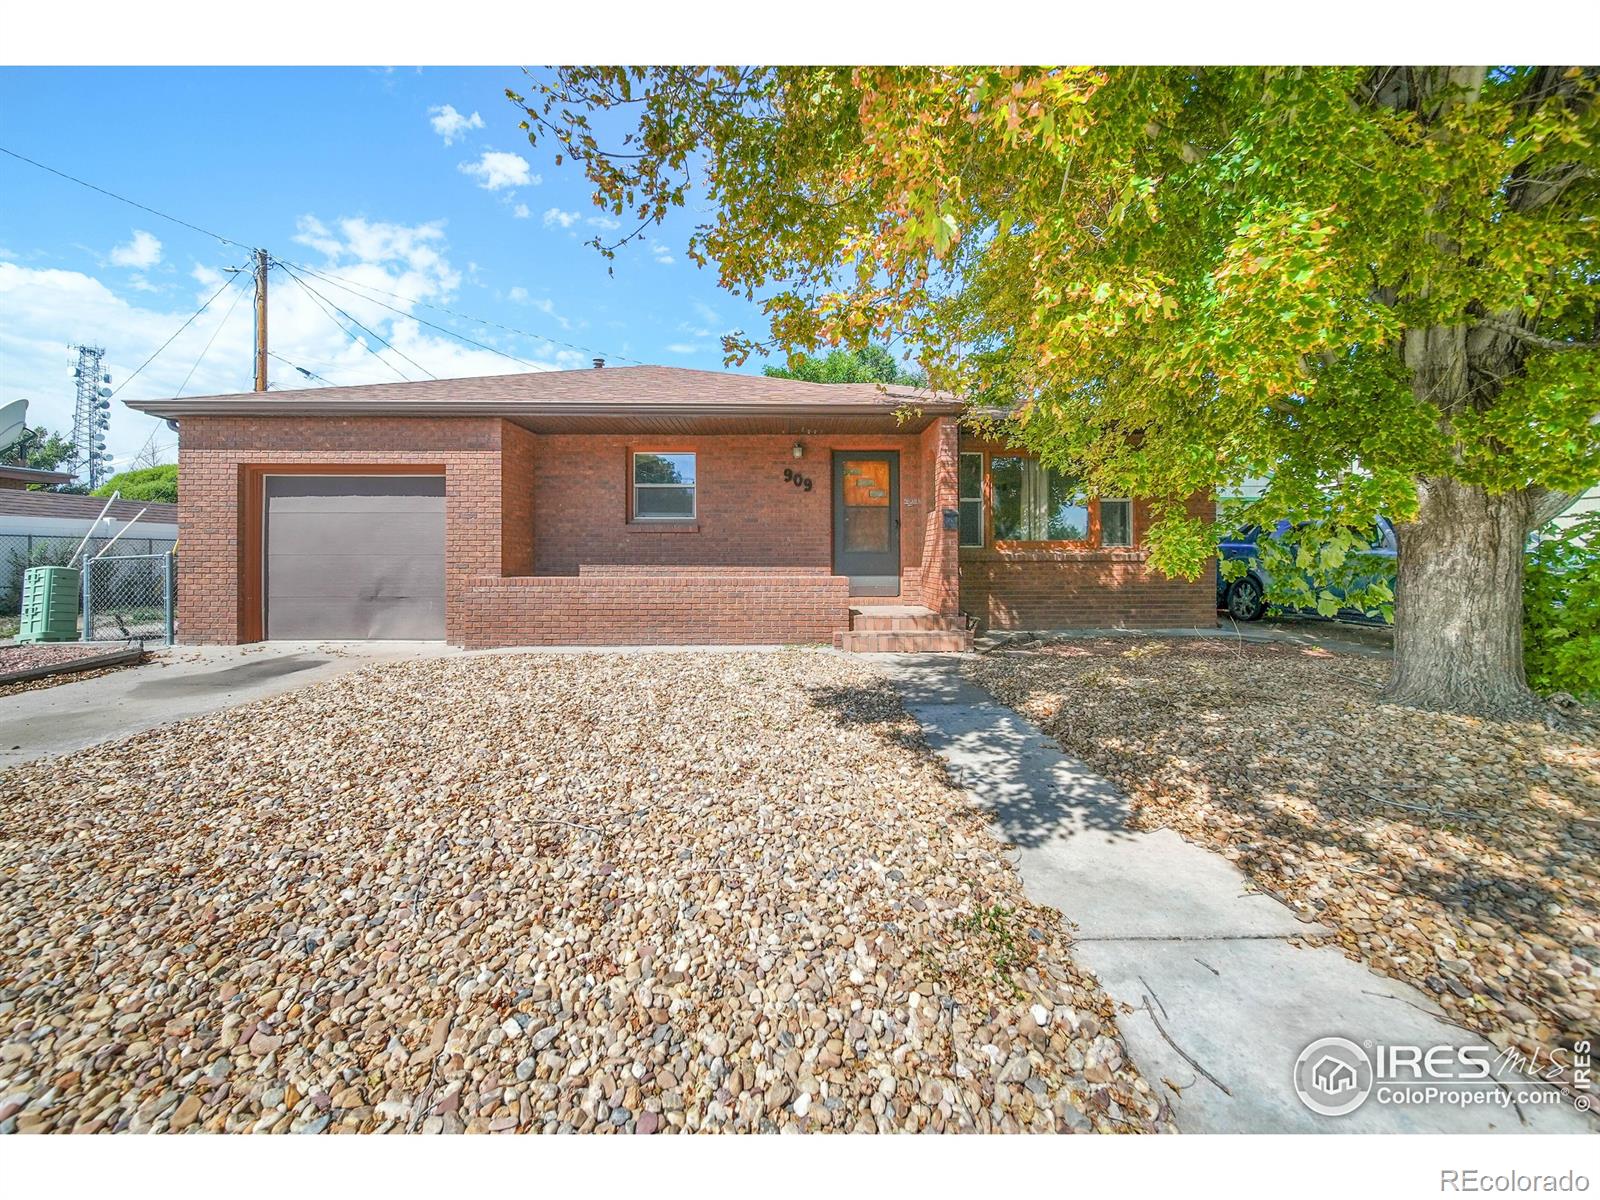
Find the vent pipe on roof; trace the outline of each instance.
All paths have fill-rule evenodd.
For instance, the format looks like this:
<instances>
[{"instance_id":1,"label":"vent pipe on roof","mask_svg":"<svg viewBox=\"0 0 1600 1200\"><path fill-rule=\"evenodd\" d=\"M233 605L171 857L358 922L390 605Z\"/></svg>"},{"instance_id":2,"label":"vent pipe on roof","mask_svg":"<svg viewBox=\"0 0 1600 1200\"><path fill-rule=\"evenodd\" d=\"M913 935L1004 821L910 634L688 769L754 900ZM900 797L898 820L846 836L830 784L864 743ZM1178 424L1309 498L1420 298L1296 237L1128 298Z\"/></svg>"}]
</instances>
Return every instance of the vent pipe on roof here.
<instances>
[{"instance_id":1,"label":"vent pipe on roof","mask_svg":"<svg viewBox=\"0 0 1600 1200\"><path fill-rule=\"evenodd\" d=\"M602 357L596 357L592 360L594 369L602 369L605 365L606 360Z\"/></svg>"}]
</instances>

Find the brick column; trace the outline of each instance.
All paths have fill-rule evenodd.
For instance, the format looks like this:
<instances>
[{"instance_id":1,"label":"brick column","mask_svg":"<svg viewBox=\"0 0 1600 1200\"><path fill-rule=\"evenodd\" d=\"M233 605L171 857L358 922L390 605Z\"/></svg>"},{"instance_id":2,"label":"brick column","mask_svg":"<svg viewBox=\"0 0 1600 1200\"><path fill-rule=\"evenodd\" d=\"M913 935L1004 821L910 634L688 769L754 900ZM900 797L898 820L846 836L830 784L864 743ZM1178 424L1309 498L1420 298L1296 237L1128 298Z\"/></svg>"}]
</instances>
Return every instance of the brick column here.
<instances>
[{"instance_id":1,"label":"brick column","mask_svg":"<svg viewBox=\"0 0 1600 1200\"><path fill-rule=\"evenodd\" d=\"M944 416L935 419L920 436L922 459L929 478L922 576L924 605L944 615L955 616L960 610L959 530L944 528L944 512L958 510L958 420L954 417Z\"/></svg>"}]
</instances>

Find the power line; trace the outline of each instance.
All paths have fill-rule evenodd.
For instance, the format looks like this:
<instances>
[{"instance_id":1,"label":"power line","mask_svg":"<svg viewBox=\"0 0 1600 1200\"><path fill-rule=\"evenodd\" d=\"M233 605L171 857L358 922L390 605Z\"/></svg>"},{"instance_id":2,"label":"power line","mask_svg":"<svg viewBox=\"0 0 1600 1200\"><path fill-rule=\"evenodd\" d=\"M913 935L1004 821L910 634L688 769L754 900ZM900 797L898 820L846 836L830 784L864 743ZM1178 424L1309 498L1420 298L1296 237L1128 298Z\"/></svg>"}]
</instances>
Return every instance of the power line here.
<instances>
[{"instance_id":1,"label":"power line","mask_svg":"<svg viewBox=\"0 0 1600 1200\"><path fill-rule=\"evenodd\" d=\"M466 336L456 331L432 322L365 294L335 277L329 276L294 263L296 268L370 303L376 304L400 316L441 332L469 344L496 354L523 365L537 368L538 364ZM406 301L405 297L392 293L381 293ZM421 304L420 300L408 302Z\"/></svg>"},{"instance_id":2,"label":"power line","mask_svg":"<svg viewBox=\"0 0 1600 1200\"><path fill-rule=\"evenodd\" d=\"M363 324L346 311L330 300L313 289L286 267L281 268L299 283L307 292L330 306L339 314L409 363L430 379L438 379L431 372L404 353L400 351L380 335Z\"/></svg>"},{"instance_id":3,"label":"power line","mask_svg":"<svg viewBox=\"0 0 1600 1200\"><path fill-rule=\"evenodd\" d=\"M340 323L330 310L331 303L322 298L294 273L284 267L285 274L300 286L329 320L356 344L371 354L397 375L403 382L414 382L369 344L358 338Z\"/></svg>"},{"instance_id":4,"label":"power line","mask_svg":"<svg viewBox=\"0 0 1600 1200\"><path fill-rule=\"evenodd\" d=\"M37 168L161 218L203 234L225 243L245 249L252 249L243 243L148 206L39 162L0 145L0 152Z\"/></svg>"},{"instance_id":5,"label":"power line","mask_svg":"<svg viewBox=\"0 0 1600 1200\"><path fill-rule=\"evenodd\" d=\"M176 395L181 396L189 381L196 370L237 305L244 293L242 290L236 294L234 301L190 369ZM141 371L163 350L195 319L211 304L222 291L236 282L239 272L235 270L224 283L223 288L206 301L197 312L190 317L179 330L172 335L134 374L137 375ZM139 454L142 455L152 442L163 423L160 418L155 418L149 435ZM115 390L120 391L133 377L133 375Z\"/></svg>"},{"instance_id":6,"label":"power line","mask_svg":"<svg viewBox=\"0 0 1600 1200\"><path fill-rule=\"evenodd\" d=\"M173 334L111 393L112 399L122 390L147 367L197 318L234 282L234 277L240 272L233 270L224 284L203 303Z\"/></svg>"},{"instance_id":7,"label":"power line","mask_svg":"<svg viewBox=\"0 0 1600 1200\"><path fill-rule=\"evenodd\" d=\"M366 284L361 284L296 263L275 259L279 265L296 269L339 287L346 291L459 340L528 366L539 367L535 363L478 341L449 328L427 321L411 312L393 308L356 289L360 288L456 318L564 348L593 357L603 357L645 366L642 361L625 355L615 354L453 310L444 306L410 298ZM232 246L253 252L255 247L159 210L35 160L0 145L1 153L140 210ZM414 367L433 378L431 374L413 362ZM359 325L346 313L346 318Z\"/></svg>"},{"instance_id":8,"label":"power line","mask_svg":"<svg viewBox=\"0 0 1600 1200\"><path fill-rule=\"evenodd\" d=\"M197 358L174 397L181 397L193 375L246 293L245 289L241 289L236 293L232 303ZM238 274L229 279L229 284L236 282Z\"/></svg>"},{"instance_id":9,"label":"power line","mask_svg":"<svg viewBox=\"0 0 1600 1200\"><path fill-rule=\"evenodd\" d=\"M268 352L269 356L283 363L303 376L317 381L327 386L336 386L320 375L291 361L279 354L269 349Z\"/></svg>"},{"instance_id":10,"label":"power line","mask_svg":"<svg viewBox=\"0 0 1600 1200\"><path fill-rule=\"evenodd\" d=\"M286 265L333 284L374 303L381 303L355 289L360 288L464 320L521 336L545 342L592 356L612 358L637 365L646 365L640 360L618 354L614 354L503 324L417 299L407 297L366 284L356 284L350 280L324 273L297 263L287 263ZM403 315L465 341L473 341L458 332L428 322L412 313L402 311ZM471 343L511 358L517 357L478 342ZM521 359L515 359L528 365L536 365Z\"/></svg>"}]
</instances>

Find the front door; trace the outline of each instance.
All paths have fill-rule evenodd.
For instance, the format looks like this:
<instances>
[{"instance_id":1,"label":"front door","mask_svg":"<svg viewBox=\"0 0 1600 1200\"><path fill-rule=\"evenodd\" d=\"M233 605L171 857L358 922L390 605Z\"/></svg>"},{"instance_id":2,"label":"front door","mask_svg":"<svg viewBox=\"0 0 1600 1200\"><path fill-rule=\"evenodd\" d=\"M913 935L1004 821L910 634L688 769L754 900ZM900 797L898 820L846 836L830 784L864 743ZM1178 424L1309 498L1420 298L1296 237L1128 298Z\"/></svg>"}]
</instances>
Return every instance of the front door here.
<instances>
[{"instance_id":1,"label":"front door","mask_svg":"<svg viewBox=\"0 0 1600 1200\"><path fill-rule=\"evenodd\" d=\"M834 451L833 456L833 574L849 577L851 594L865 596L896 596L900 591L899 518L899 453L884 451L862 452Z\"/></svg>"}]
</instances>

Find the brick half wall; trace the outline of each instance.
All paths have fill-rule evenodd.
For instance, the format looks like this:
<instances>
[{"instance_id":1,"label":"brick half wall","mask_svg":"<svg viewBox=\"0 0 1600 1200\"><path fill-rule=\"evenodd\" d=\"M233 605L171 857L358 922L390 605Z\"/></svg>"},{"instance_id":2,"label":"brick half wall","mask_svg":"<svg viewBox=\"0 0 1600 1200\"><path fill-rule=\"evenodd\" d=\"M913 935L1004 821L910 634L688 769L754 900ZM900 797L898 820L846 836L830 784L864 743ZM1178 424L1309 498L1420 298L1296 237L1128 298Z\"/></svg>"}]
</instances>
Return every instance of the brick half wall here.
<instances>
[{"instance_id":1,"label":"brick half wall","mask_svg":"<svg viewBox=\"0 0 1600 1200\"><path fill-rule=\"evenodd\" d=\"M454 599L458 607L451 638L470 648L540 645L774 644L830 641L834 632L849 626L848 581L842 577L782 570L708 571L696 574L682 568L651 571L609 568L573 576L481 577L467 580Z\"/></svg>"},{"instance_id":2,"label":"brick half wall","mask_svg":"<svg viewBox=\"0 0 1600 1200\"><path fill-rule=\"evenodd\" d=\"M1111 628L1213 628L1217 622L1215 598L1215 559L1207 559L1195 581L1167 577L1149 566L1143 543L1150 520L1148 503L1134 502L1134 548L1006 550L987 548L961 550L960 606L985 629L1028 630ZM1189 514L1211 520L1215 508L1209 496L1195 496L1187 503Z\"/></svg>"}]
</instances>

